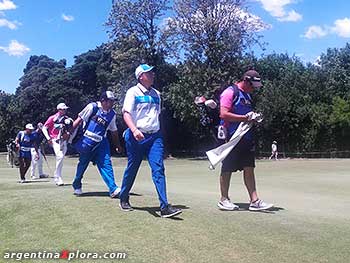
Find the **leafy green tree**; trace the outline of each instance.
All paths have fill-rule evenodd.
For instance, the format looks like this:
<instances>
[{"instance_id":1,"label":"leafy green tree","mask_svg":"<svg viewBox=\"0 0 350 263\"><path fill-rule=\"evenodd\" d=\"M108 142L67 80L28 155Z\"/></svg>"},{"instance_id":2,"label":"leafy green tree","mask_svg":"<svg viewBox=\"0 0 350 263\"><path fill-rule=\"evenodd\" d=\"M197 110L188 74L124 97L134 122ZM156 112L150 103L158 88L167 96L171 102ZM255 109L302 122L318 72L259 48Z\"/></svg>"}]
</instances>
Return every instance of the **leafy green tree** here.
<instances>
[{"instance_id":1,"label":"leafy green tree","mask_svg":"<svg viewBox=\"0 0 350 263\"><path fill-rule=\"evenodd\" d=\"M159 58L162 59L165 51L165 45L162 39L159 24L160 20L167 10L169 9L168 4L169 1L163 0L154 0L146 1L138 0L134 1L126 0L122 0L118 1L115 1L106 24L110 38L118 42L123 42L130 41L134 44L132 48L138 48L137 52L143 53L144 57L142 56L145 61L153 65L158 65Z\"/></svg>"},{"instance_id":2,"label":"leafy green tree","mask_svg":"<svg viewBox=\"0 0 350 263\"><path fill-rule=\"evenodd\" d=\"M69 77L65 60L56 61L46 56L31 56L24 71L24 75L20 78L20 84L16 91L16 100L18 107L15 112L21 117L21 126L28 122L36 123L40 121L45 121L47 117L56 111L56 105L60 102L64 102L71 106L71 114L75 115L78 111L79 105L81 105L80 99L82 94L79 90L73 88L71 80Z\"/></svg>"},{"instance_id":3,"label":"leafy green tree","mask_svg":"<svg viewBox=\"0 0 350 263\"><path fill-rule=\"evenodd\" d=\"M259 31L267 27L262 21L247 12L243 1L223 0L208 1L194 0L176 0L174 4L174 17L168 19L167 26L163 31L169 45L177 47L178 56L182 62L178 67L178 82L168 85L165 96L167 100L171 105L174 116L187 125L188 129L193 135L192 139L196 143L197 138L208 141L208 131L199 125L199 113L193 102L195 97L203 95L212 97L216 89L225 83L229 83L239 79L244 71L251 68L254 59L251 55L245 54L248 48L255 44L260 44Z\"/></svg>"},{"instance_id":4,"label":"leafy green tree","mask_svg":"<svg viewBox=\"0 0 350 263\"><path fill-rule=\"evenodd\" d=\"M339 97L334 97L332 105L332 111L329 117L329 123L332 129L334 138L336 139L336 143L335 148L338 150L348 150L350 147L350 100L348 99L346 100Z\"/></svg>"},{"instance_id":5,"label":"leafy green tree","mask_svg":"<svg viewBox=\"0 0 350 263\"><path fill-rule=\"evenodd\" d=\"M340 49L336 48L329 48L325 54L322 54L319 60L319 63L324 75L327 77L325 84L325 93L327 93L329 98L330 104L333 96L338 96L342 98L349 97L350 95L350 43L347 43L345 47Z\"/></svg>"},{"instance_id":6,"label":"leafy green tree","mask_svg":"<svg viewBox=\"0 0 350 263\"><path fill-rule=\"evenodd\" d=\"M16 121L18 118L12 109L13 109L13 107L15 96L12 94L8 94L2 91L0 91L0 148L4 150L5 148L5 144L8 143L9 139L14 139L16 135L18 130L23 127L17 126Z\"/></svg>"}]
</instances>

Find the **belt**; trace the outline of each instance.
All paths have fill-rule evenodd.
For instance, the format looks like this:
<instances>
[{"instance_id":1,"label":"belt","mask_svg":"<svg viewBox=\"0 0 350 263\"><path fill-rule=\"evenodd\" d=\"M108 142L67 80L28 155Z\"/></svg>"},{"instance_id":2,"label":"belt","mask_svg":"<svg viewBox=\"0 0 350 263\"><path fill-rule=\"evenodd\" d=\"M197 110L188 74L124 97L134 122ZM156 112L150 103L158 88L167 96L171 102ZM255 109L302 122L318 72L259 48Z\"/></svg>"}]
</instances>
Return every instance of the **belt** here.
<instances>
[{"instance_id":1,"label":"belt","mask_svg":"<svg viewBox=\"0 0 350 263\"><path fill-rule=\"evenodd\" d=\"M149 135L157 133L159 130L153 131L145 131L139 130L144 134L145 134Z\"/></svg>"}]
</instances>

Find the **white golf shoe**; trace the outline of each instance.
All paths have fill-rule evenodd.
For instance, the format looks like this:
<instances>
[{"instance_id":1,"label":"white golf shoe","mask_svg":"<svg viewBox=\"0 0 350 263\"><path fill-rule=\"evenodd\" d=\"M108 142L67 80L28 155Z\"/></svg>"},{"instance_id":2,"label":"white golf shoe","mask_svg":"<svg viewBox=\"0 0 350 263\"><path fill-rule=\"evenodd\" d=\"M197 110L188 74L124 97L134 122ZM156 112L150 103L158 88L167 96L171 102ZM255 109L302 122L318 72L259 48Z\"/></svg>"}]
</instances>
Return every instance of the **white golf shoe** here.
<instances>
[{"instance_id":1,"label":"white golf shoe","mask_svg":"<svg viewBox=\"0 0 350 263\"><path fill-rule=\"evenodd\" d=\"M64 184L64 183L61 177L56 177L54 180L56 185L59 186L63 186Z\"/></svg>"},{"instance_id":2,"label":"white golf shoe","mask_svg":"<svg viewBox=\"0 0 350 263\"><path fill-rule=\"evenodd\" d=\"M257 211L266 210L273 207L273 204L271 204L267 203L262 200L259 199L254 202L250 203L249 210L252 211Z\"/></svg>"},{"instance_id":3,"label":"white golf shoe","mask_svg":"<svg viewBox=\"0 0 350 263\"><path fill-rule=\"evenodd\" d=\"M79 189L75 189L74 191L74 195L79 196L83 194L82 190L80 187Z\"/></svg>"},{"instance_id":4,"label":"white golf shoe","mask_svg":"<svg viewBox=\"0 0 350 263\"><path fill-rule=\"evenodd\" d=\"M228 199L226 199L222 201L220 200L217 204L220 210L230 210L228 211L238 210L239 208L239 206L233 203Z\"/></svg>"}]
</instances>

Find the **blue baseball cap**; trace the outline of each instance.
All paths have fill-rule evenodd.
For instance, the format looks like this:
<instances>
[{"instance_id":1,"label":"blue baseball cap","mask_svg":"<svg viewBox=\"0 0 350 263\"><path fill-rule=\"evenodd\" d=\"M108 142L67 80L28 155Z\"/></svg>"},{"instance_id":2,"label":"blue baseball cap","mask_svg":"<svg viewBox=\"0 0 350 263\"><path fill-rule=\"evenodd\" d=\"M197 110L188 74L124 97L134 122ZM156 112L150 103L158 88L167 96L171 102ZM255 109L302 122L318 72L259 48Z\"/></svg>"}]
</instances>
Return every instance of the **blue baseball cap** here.
<instances>
[{"instance_id":1,"label":"blue baseball cap","mask_svg":"<svg viewBox=\"0 0 350 263\"><path fill-rule=\"evenodd\" d=\"M154 67L152 66L147 65L149 64L141 64L136 68L135 73L136 79L140 79L139 78L143 73L151 71Z\"/></svg>"}]
</instances>

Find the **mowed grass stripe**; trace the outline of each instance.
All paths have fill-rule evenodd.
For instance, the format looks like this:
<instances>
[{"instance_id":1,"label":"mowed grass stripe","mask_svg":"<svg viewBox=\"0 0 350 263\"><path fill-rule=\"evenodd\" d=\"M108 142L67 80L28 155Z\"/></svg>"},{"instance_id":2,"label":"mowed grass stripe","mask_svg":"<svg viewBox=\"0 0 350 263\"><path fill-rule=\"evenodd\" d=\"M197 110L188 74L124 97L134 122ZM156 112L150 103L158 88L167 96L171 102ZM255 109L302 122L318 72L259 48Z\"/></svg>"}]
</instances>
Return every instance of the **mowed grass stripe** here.
<instances>
[{"instance_id":1,"label":"mowed grass stripe","mask_svg":"<svg viewBox=\"0 0 350 263\"><path fill-rule=\"evenodd\" d=\"M50 177L49 182L31 183L22 185L15 183L18 179L18 169L9 169L4 160L0 160L0 200L1 240L0 247L1 255L5 251L60 251L64 249L96 252L123 251L128 253L128 259L124 262L348 262L350 258L348 247L350 236L348 191L350 184L347 167L350 167L350 160L283 160L278 162L258 161L256 170L258 190L262 198L274 203L277 208L269 213L253 213L243 209L233 212L219 211L216 206L219 196L218 180L219 168L214 171L208 170L208 162L180 159L166 161L169 202L183 208L183 213L177 220L163 219L157 216L159 205L147 162L143 162L130 199L135 210L131 212L122 212L118 207L118 200L110 199L105 186L96 168L91 165L84 178L83 191L92 195L81 197L72 196L72 186L56 187ZM240 173L232 176L231 193L232 200L247 208L248 198ZM66 158L64 168L64 181L71 184L75 172L76 158ZM119 185L126 162L124 158L113 159L116 180ZM50 166L54 168L54 159L50 155L49 160ZM44 260L26 260L26 262L48 262ZM116 262L110 259L102 262ZM96 262L90 259L83 262ZM0 262L6 262L2 257Z\"/></svg>"}]
</instances>

